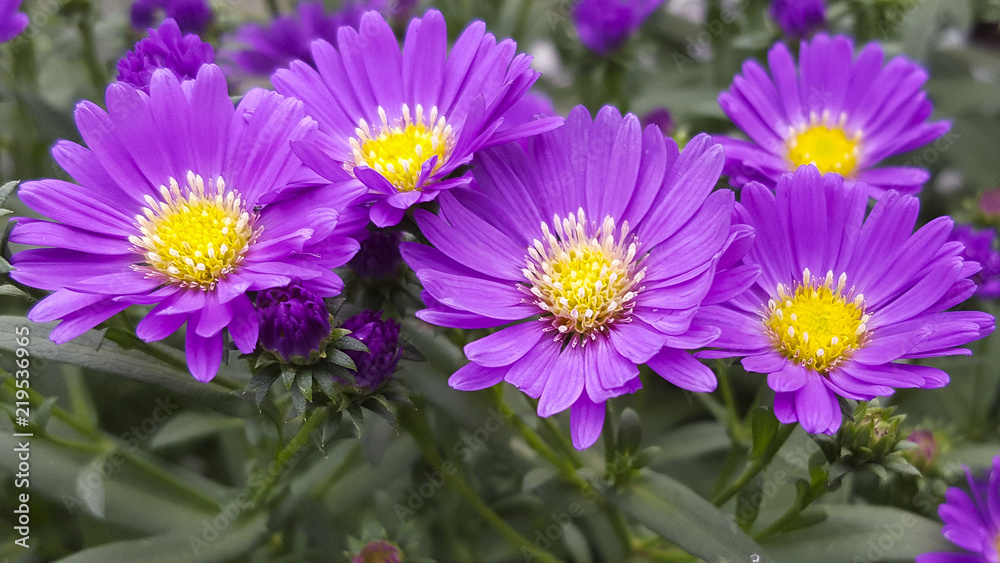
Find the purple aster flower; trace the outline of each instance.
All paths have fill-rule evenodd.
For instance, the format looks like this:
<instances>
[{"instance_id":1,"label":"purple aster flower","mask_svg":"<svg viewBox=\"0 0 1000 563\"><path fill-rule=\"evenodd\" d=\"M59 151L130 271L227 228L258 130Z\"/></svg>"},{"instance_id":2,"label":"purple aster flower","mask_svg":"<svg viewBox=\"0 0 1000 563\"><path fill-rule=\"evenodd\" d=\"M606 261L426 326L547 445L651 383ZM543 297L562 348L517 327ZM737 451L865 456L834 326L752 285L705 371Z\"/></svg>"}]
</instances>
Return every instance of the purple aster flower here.
<instances>
[{"instance_id":1,"label":"purple aster flower","mask_svg":"<svg viewBox=\"0 0 1000 563\"><path fill-rule=\"evenodd\" d=\"M772 0L770 8L770 16L778 25L785 35L795 37L804 37L816 30L824 27L826 22L825 14L826 10L824 0Z\"/></svg>"},{"instance_id":2,"label":"purple aster flower","mask_svg":"<svg viewBox=\"0 0 1000 563\"><path fill-rule=\"evenodd\" d=\"M401 231L388 230L376 228L367 233L367 237L360 241L360 249L347 265L358 275L365 279L376 280L394 276L403 260L398 246L403 240L403 235Z\"/></svg>"},{"instance_id":3,"label":"purple aster flower","mask_svg":"<svg viewBox=\"0 0 1000 563\"><path fill-rule=\"evenodd\" d=\"M202 41L197 35L191 34L182 36L176 21L168 18L160 26L158 30L150 29L148 37L139 41L134 49L118 62L119 73L117 79L141 89L148 94L150 81L155 70L162 68L171 70L180 80L193 79L203 64L211 64L214 60L214 51L211 45Z\"/></svg>"},{"instance_id":4,"label":"purple aster flower","mask_svg":"<svg viewBox=\"0 0 1000 563\"><path fill-rule=\"evenodd\" d=\"M310 45L314 40L322 39L336 46L338 29L342 26L357 27L364 12L371 10L387 11L386 0L347 0L339 11L326 15L323 2L306 2L299 4L297 15L276 17L268 26L253 23L245 24L236 31L235 38L250 47L234 54L233 58L244 71L252 74L269 75L277 69L288 66L293 60L301 60L315 67Z\"/></svg>"},{"instance_id":5,"label":"purple aster flower","mask_svg":"<svg viewBox=\"0 0 1000 563\"><path fill-rule=\"evenodd\" d=\"M807 432L834 434L842 422L837 397L867 401L905 387L934 388L948 384L948 375L935 367L898 363L894 360L971 353L956 347L989 334L994 328L994 317L978 311L945 311L970 297L976 288L970 277L980 265L963 260L961 244L947 241L953 227L950 217L938 217L914 233L919 200L894 192L886 192L865 219L869 186L859 181L849 188L838 174L821 175L814 166L805 166L779 179L776 194L754 181L743 187L741 221L754 227L758 236L743 263L759 265L763 273L753 287L728 303L703 310L723 332L713 346L723 349L701 353L707 357L743 356L742 365L749 371L767 374L768 385L776 392L774 410L779 422L799 422Z\"/></svg>"},{"instance_id":6,"label":"purple aster flower","mask_svg":"<svg viewBox=\"0 0 1000 563\"><path fill-rule=\"evenodd\" d=\"M87 100L76 106L76 121L87 148L65 140L54 146L53 157L77 183L51 179L23 183L19 193L24 204L58 222L20 218L10 237L11 242L48 247L22 251L14 256L12 277L29 286L55 291L33 308L28 317L35 322L64 321L50 333L53 342L65 343L133 304L156 305L137 326L137 335L148 342L165 338L187 321L186 350L190 372L200 381L210 380L218 371L223 350L223 329L227 329L237 347L246 354L255 350L258 337L258 318L247 292L288 285L293 279L320 296L338 295L344 284L329 268L345 264L357 249L357 241L338 235L338 220L349 200L335 201L324 188L300 193L293 199L282 199L280 193L304 168L290 150L290 143L316 134L316 126L299 101L259 89L250 91L234 109L220 68L204 64L195 79L181 83L173 72L160 69L153 74L149 95L126 84L114 83L107 88L107 112Z\"/></svg>"},{"instance_id":7,"label":"purple aster flower","mask_svg":"<svg viewBox=\"0 0 1000 563\"><path fill-rule=\"evenodd\" d=\"M849 185L860 180L870 185L872 197L881 198L889 189L915 194L929 177L927 170L911 167L875 167L881 160L919 147L943 135L951 127L947 121L926 123L933 107L921 87L927 78L926 70L901 55L883 65L883 52L877 43L870 43L852 61L853 43L849 37L819 34L811 41L801 43L799 73L787 46L777 43L768 53L771 76L755 61L748 60L728 91L719 94L719 103L727 115L750 137L750 142L719 137L726 148L726 172L738 187L753 179L773 188L782 174L805 164L813 164L823 173L835 172L843 176Z\"/></svg>"},{"instance_id":8,"label":"purple aster flower","mask_svg":"<svg viewBox=\"0 0 1000 563\"><path fill-rule=\"evenodd\" d=\"M992 469L987 478L983 480L974 479L967 467L966 472L971 494L958 487L952 487L947 490L945 496L946 501L938 507L938 513L944 523L941 535L967 552L952 552L925 553L917 556L914 563L1000 563L1000 456L994 456L992 464Z\"/></svg>"},{"instance_id":9,"label":"purple aster flower","mask_svg":"<svg viewBox=\"0 0 1000 563\"><path fill-rule=\"evenodd\" d=\"M412 242L401 245L404 258L423 284L426 308L416 315L431 324L462 328L508 327L467 345L464 352L471 362L453 374L448 383L458 390L477 390L507 381L538 400L538 416L547 417L570 408L573 444L581 450L592 445L601 432L606 400L641 388L637 364L646 364L667 380L690 391L712 391L718 383L712 371L683 350L702 347L719 335L718 329L703 325L696 315L701 304L720 302L745 289L757 275L756 266L743 267L725 278L715 273L738 262L752 231L746 227L730 227L735 195L729 190L712 192L721 171L724 151L705 134L694 138L682 152L654 126L643 131L635 115L621 116L615 108L603 107L594 121L583 106L573 109L563 127L529 139L527 151L516 142L478 153L473 171L480 190L454 190L440 197L440 216L421 210L414 217L433 248Z\"/></svg>"},{"instance_id":10,"label":"purple aster flower","mask_svg":"<svg viewBox=\"0 0 1000 563\"><path fill-rule=\"evenodd\" d=\"M951 239L964 245L963 257L967 260L978 262L982 269L971 277L978 287L976 294L985 299L992 299L1000 297L1000 253L993 247L997 234L995 228L991 227L976 231L971 225L959 225L954 228Z\"/></svg>"},{"instance_id":11,"label":"purple aster flower","mask_svg":"<svg viewBox=\"0 0 1000 563\"><path fill-rule=\"evenodd\" d=\"M204 0L134 0L131 9L131 27L142 30L153 26L156 11L163 11L166 18L175 19L181 32L200 34L204 32L214 17L209 3Z\"/></svg>"},{"instance_id":12,"label":"purple aster flower","mask_svg":"<svg viewBox=\"0 0 1000 563\"><path fill-rule=\"evenodd\" d=\"M582 43L591 50L601 55L605 55L615 50L640 28L643 23L665 0L581 0L573 9L571 16Z\"/></svg>"},{"instance_id":13,"label":"purple aster flower","mask_svg":"<svg viewBox=\"0 0 1000 563\"><path fill-rule=\"evenodd\" d=\"M302 99L325 135L322 140L297 144L295 149L307 164L332 182L347 181L366 186L370 192L372 221L380 228L397 224L411 205L431 200L442 190L469 183L469 175L462 172L476 151L556 127L563 119L554 117L534 120L500 131L506 113L536 80L539 74L529 68L531 57L517 53L513 40L496 41L481 22L473 22L460 36L448 54L445 21L440 12L431 10L421 19L411 20L402 50L391 28L379 13L366 12L357 31L348 27L340 28L337 48L325 41L316 41L312 47L317 70L298 60L273 74L272 81L280 93Z\"/></svg>"},{"instance_id":14,"label":"purple aster flower","mask_svg":"<svg viewBox=\"0 0 1000 563\"><path fill-rule=\"evenodd\" d=\"M360 552L351 557L351 563L402 563L403 559L403 553L397 546L390 542L383 540L371 541L363 547Z\"/></svg>"},{"instance_id":15,"label":"purple aster flower","mask_svg":"<svg viewBox=\"0 0 1000 563\"><path fill-rule=\"evenodd\" d=\"M259 292L256 302L259 324L259 341L263 349L279 354L287 363L294 355L310 359L311 352L319 350L321 345L331 334L331 316L322 298L304 288L297 281L285 287L272 288Z\"/></svg>"},{"instance_id":16,"label":"purple aster flower","mask_svg":"<svg viewBox=\"0 0 1000 563\"><path fill-rule=\"evenodd\" d=\"M19 11L22 0L0 0L0 43L9 41L23 32L29 24L29 19L27 15Z\"/></svg>"},{"instance_id":17,"label":"purple aster flower","mask_svg":"<svg viewBox=\"0 0 1000 563\"><path fill-rule=\"evenodd\" d=\"M359 340L369 348L369 352L348 350L344 352L351 357L357 367L356 380L358 386L369 391L375 390L392 375L402 355L402 348L399 344L399 334L400 324L391 318L383 321L381 311L365 310L343 322L340 328L351 330L351 336Z\"/></svg>"}]
</instances>

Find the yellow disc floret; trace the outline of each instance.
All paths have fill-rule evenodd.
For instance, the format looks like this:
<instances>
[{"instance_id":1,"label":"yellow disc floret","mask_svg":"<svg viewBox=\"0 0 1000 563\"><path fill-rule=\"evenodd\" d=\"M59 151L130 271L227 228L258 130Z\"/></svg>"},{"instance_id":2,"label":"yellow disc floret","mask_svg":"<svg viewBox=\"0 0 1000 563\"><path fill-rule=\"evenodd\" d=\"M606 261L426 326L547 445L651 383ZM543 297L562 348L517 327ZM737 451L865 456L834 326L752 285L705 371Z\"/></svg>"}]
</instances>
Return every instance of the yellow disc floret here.
<instances>
[{"instance_id":1,"label":"yellow disc floret","mask_svg":"<svg viewBox=\"0 0 1000 563\"><path fill-rule=\"evenodd\" d=\"M807 268L803 273L803 279L793 290L782 284L777 285L777 295L769 300L764 320L765 330L779 353L791 360L825 374L862 345L868 334L866 324L870 317L865 311L864 295L853 296L853 288L845 294L846 275L842 273L835 287L832 271L827 273L826 277L818 286Z\"/></svg>"},{"instance_id":2,"label":"yellow disc floret","mask_svg":"<svg viewBox=\"0 0 1000 563\"><path fill-rule=\"evenodd\" d=\"M207 191L202 177L190 171L187 176L187 185L182 189L174 178L169 179L170 187L160 186L161 202L149 195L145 198L148 205L135 219L140 235L129 236L135 251L143 255L146 262L133 266L149 275L163 277L165 282L207 290L213 289L218 281L240 264L247 249L259 233L254 228L254 216L244 210L241 199L234 191L226 192L224 180L220 177L216 180L214 190Z\"/></svg>"},{"instance_id":3,"label":"yellow disc floret","mask_svg":"<svg viewBox=\"0 0 1000 563\"><path fill-rule=\"evenodd\" d=\"M793 168L812 163L823 174L833 172L848 177L857 169L860 149L860 135L849 136L841 126L830 127L819 122L794 133L787 139L788 158Z\"/></svg>"},{"instance_id":4,"label":"yellow disc floret","mask_svg":"<svg viewBox=\"0 0 1000 563\"><path fill-rule=\"evenodd\" d=\"M390 123L383 108L379 106L378 111L381 121L381 127L372 127L362 118L356 131L357 138L350 139L354 161L345 163L345 169L351 174L356 166L364 166L375 170L388 180L400 192L417 190L423 164L436 155L437 160L430 173L436 172L449 158L455 143L450 126L443 115L439 115L437 107L432 107L426 116L420 103L415 106L415 115L411 116L409 106L402 104L402 117Z\"/></svg>"},{"instance_id":5,"label":"yellow disc floret","mask_svg":"<svg viewBox=\"0 0 1000 563\"><path fill-rule=\"evenodd\" d=\"M553 216L554 234L547 223L541 223L542 240L536 240L527 250L526 267L522 270L529 285L518 286L531 294L531 301L542 309L541 320L550 324L545 330L555 332L555 341L567 339L573 346L586 344L587 339L594 339L614 322L628 322L637 295L643 288L639 286L646 272L641 266L642 257L637 257L639 244L634 238L628 239L628 223L624 222L617 234L614 218L607 216L599 229L596 225L588 226L584 211L580 209L576 214L563 218Z\"/></svg>"}]
</instances>

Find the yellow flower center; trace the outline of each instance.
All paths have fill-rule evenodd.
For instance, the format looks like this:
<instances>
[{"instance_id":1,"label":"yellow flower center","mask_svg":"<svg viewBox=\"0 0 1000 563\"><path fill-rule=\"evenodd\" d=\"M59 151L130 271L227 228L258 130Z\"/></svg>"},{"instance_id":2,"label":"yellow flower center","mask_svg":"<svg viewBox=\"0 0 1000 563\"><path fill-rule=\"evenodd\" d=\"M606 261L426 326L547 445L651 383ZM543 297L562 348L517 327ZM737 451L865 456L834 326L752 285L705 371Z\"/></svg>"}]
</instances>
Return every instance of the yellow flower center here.
<instances>
[{"instance_id":1,"label":"yellow flower center","mask_svg":"<svg viewBox=\"0 0 1000 563\"><path fill-rule=\"evenodd\" d=\"M554 340L568 340L573 346L586 344L587 338L593 340L615 322L628 322L637 295L644 287L639 287L646 270L641 267L642 257L636 258L639 245L634 236L627 240L629 226L625 221L617 235L614 218L607 216L599 229L595 223L589 227L582 207L575 216L553 217L554 234L547 223L541 223L542 240L535 240L526 257L526 267L522 270L529 285L519 285L520 289L531 294L532 301L542 309L541 320L550 324L545 330L555 332Z\"/></svg>"},{"instance_id":2,"label":"yellow flower center","mask_svg":"<svg viewBox=\"0 0 1000 563\"><path fill-rule=\"evenodd\" d=\"M769 300L764 320L765 330L779 352L789 359L825 374L862 345L868 334L866 324L870 317L866 312L863 294L853 295L853 287L845 295L846 274L842 274L835 287L832 271L828 272L821 284L817 285L806 268L801 283L797 283L794 292L782 284L777 285L777 296Z\"/></svg>"},{"instance_id":3,"label":"yellow flower center","mask_svg":"<svg viewBox=\"0 0 1000 563\"><path fill-rule=\"evenodd\" d=\"M208 290L213 289L218 281L240 264L247 249L260 233L253 226L256 217L245 211L240 197L233 191L226 193L225 182L221 177L216 180L214 191L207 191L202 177L189 171L186 185L183 191L174 177L169 180L170 188L160 186L162 201L146 195L147 206L136 218L136 225L142 236L129 236L135 251L143 255L146 262L133 266L151 276L162 276L165 282Z\"/></svg>"},{"instance_id":4,"label":"yellow flower center","mask_svg":"<svg viewBox=\"0 0 1000 563\"><path fill-rule=\"evenodd\" d=\"M356 131L357 138L351 138L351 143L354 161L345 164L345 169L353 175L353 169L358 166L364 166L375 170L388 180L399 192L417 190L423 164L436 155L437 159L430 173L436 172L449 158L455 143L451 128L443 115L439 116L437 106L433 107L426 116L420 103L415 106L415 115L411 117L409 106L402 104L402 116L390 124L383 108L379 106L378 111L381 121L381 127L372 127L362 118Z\"/></svg>"},{"instance_id":5,"label":"yellow flower center","mask_svg":"<svg viewBox=\"0 0 1000 563\"><path fill-rule=\"evenodd\" d=\"M822 124L815 124L791 136L787 142L788 158L794 168L808 164L814 164L822 174L834 172L844 176L850 176L856 169L858 162L860 147L860 134L849 137L841 127L835 127L831 128Z\"/></svg>"}]
</instances>

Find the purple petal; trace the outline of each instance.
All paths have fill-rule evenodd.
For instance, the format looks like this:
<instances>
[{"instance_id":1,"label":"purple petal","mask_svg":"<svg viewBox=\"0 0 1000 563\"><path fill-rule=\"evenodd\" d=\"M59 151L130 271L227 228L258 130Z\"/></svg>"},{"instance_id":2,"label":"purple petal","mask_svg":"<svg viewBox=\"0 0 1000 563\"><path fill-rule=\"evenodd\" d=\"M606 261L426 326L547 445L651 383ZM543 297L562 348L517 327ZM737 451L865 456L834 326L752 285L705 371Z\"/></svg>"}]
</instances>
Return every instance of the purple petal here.
<instances>
[{"instance_id":1,"label":"purple petal","mask_svg":"<svg viewBox=\"0 0 1000 563\"><path fill-rule=\"evenodd\" d=\"M531 320L507 328L466 345L464 349L467 358L471 361L486 367L493 367L508 366L522 357L542 339L546 337L543 331L545 324Z\"/></svg>"},{"instance_id":2,"label":"purple petal","mask_svg":"<svg viewBox=\"0 0 1000 563\"><path fill-rule=\"evenodd\" d=\"M214 378L220 368L223 349L223 338L221 332L206 338L197 335L195 330L188 324L185 347L189 371L199 382L207 382ZM191 316L192 321L198 324L198 314Z\"/></svg>"},{"instance_id":3,"label":"purple petal","mask_svg":"<svg viewBox=\"0 0 1000 563\"><path fill-rule=\"evenodd\" d=\"M604 402L596 403L592 402L585 393L581 393L576 402L572 405L570 421L572 441L575 448L582 451L592 446L600 435L605 420L605 407Z\"/></svg>"},{"instance_id":4,"label":"purple petal","mask_svg":"<svg viewBox=\"0 0 1000 563\"><path fill-rule=\"evenodd\" d=\"M448 381L449 386L456 390L465 391L475 391L491 387L504 380L504 378L509 368L505 366L497 368L495 367L485 367L475 363L471 362L457 370L451 375Z\"/></svg>"},{"instance_id":5,"label":"purple petal","mask_svg":"<svg viewBox=\"0 0 1000 563\"><path fill-rule=\"evenodd\" d=\"M696 392L711 392L716 389L718 382L716 377L712 370L686 352L670 348L664 348L647 363L650 368L666 380L681 388Z\"/></svg>"}]
</instances>

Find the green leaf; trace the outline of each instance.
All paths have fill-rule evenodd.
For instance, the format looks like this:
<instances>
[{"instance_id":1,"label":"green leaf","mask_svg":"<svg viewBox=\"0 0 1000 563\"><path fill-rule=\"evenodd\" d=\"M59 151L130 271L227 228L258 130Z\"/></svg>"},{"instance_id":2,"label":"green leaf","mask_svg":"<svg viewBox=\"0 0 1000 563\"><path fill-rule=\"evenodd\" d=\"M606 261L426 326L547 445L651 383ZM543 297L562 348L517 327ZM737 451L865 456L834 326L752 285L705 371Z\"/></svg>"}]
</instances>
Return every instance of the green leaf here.
<instances>
[{"instance_id":1,"label":"green leaf","mask_svg":"<svg viewBox=\"0 0 1000 563\"><path fill-rule=\"evenodd\" d=\"M328 356L327 360L337 365L351 370L356 372L356 365L353 360L345 353L339 350L332 350Z\"/></svg>"},{"instance_id":2,"label":"green leaf","mask_svg":"<svg viewBox=\"0 0 1000 563\"><path fill-rule=\"evenodd\" d=\"M149 448L153 450L166 448L195 441L228 430L244 428L245 420L208 412L183 411L171 417L149 441Z\"/></svg>"},{"instance_id":3,"label":"green leaf","mask_svg":"<svg viewBox=\"0 0 1000 563\"><path fill-rule=\"evenodd\" d=\"M232 561L250 550L259 542L260 536L267 532L267 514L260 514L254 518L232 522L229 517L221 516L217 520L225 526L217 526L214 519L206 519L205 527L180 530L157 536L135 540L115 542L84 550L61 561L72 563L105 563L109 561L141 561L149 563L203 563Z\"/></svg>"},{"instance_id":4,"label":"green leaf","mask_svg":"<svg viewBox=\"0 0 1000 563\"><path fill-rule=\"evenodd\" d=\"M124 350L115 343L102 339L99 331L91 330L71 341L60 345L51 342L47 337L55 323L32 323L23 317L11 316L0 316L0 350L12 351L17 348L15 328L27 326L30 330L30 344L28 348L33 358L41 358L76 365L122 376L144 383L152 384L173 394L222 413L237 416L248 416L256 412L256 407L240 393L225 389L214 383L199 383L188 373L136 350ZM163 354L176 356L183 362L182 358L176 350L149 344Z\"/></svg>"},{"instance_id":5,"label":"green leaf","mask_svg":"<svg viewBox=\"0 0 1000 563\"><path fill-rule=\"evenodd\" d=\"M19 184L20 180L12 180L0 186L0 206L4 205L6 200L17 186Z\"/></svg>"},{"instance_id":6,"label":"green leaf","mask_svg":"<svg viewBox=\"0 0 1000 563\"><path fill-rule=\"evenodd\" d=\"M941 525L937 522L904 510L882 506L844 505L827 505L822 507L828 515L827 520L808 528L772 536L761 543L774 558L761 561L807 561L811 563L843 563L847 561L894 562L912 562L916 556L922 553L938 551L951 551L952 545L940 535Z\"/></svg>"},{"instance_id":7,"label":"green leaf","mask_svg":"<svg viewBox=\"0 0 1000 563\"><path fill-rule=\"evenodd\" d=\"M620 489L611 489L604 493L611 502L649 528L693 555L709 561L748 561L751 553L759 555L761 561L779 561L770 557L727 516L709 502L680 483L664 475L643 469L641 476Z\"/></svg>"},{"instance_id":8,"label":"green leaf","mask_svg":"<svg viewBox=\"0 0 1000 563\"><path fill-rule=\"evenodd\" d=\"M744 530L749 530L758 517L763 498L762 480L759 475L745 486L741 488L737 497L735 513L737 525Z\"/></svg>"},{"instance_id":9,"label":"green leaf","mask_svg":"<svg viewBox=\"0 0 1000 563\"><path fill-rule=\"evenodd\" d=\"M771 410L761 407L757 407L753 412L751 421L752 429L752 436L751 459L759 459L765 452L775 437L780 424L773 414Z\"/></svg>"}]
</instances>

